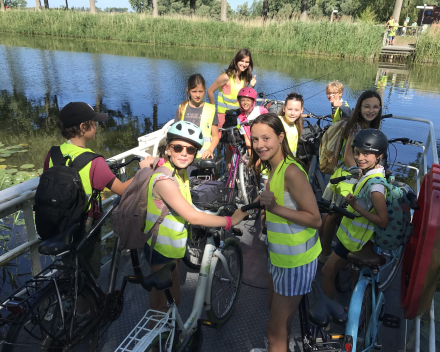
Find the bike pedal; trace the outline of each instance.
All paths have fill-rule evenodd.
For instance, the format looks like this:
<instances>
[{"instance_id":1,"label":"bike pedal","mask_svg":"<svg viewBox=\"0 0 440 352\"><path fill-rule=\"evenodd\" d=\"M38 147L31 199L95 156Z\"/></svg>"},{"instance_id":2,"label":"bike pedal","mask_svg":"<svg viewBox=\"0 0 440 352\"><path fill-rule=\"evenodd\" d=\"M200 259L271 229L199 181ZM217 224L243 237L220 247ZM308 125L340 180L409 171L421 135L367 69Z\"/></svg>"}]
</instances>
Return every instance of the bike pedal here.
<instances>
[{"instance_id":1,"label":"bike pedal","mask_svg":"<svg viewBox=\"0 0 440 352\"><path fill-rule=\"evenodd\" d=\"M396 316L389 314L385 313L382 318L383 322L383 326L386 327L396 329L400 328L400 318Z\"/></svg>"},{"instance_id":2,"label":"bike pedal","mask_svg":"<svg viewBox=\"0 0 440 352\"><path fill-rule=\"evenodd\" d=\"M243 231L241 229L237 228L232 228L232 233L234 236L241 237L243 235Z\"/></svg>"},{"instance_id":3,"label":"bike pedal","mask_svg":"<svg viewBox=\"0 0 440 352\"><path fill-rule=\"evenodd\" d=\"M198 320L198 324L199 326L203 325L203 326L215 329L218 329L219 327L217 323L214 323L207 320L201 319Z\"/></svg>"}]
</instances>

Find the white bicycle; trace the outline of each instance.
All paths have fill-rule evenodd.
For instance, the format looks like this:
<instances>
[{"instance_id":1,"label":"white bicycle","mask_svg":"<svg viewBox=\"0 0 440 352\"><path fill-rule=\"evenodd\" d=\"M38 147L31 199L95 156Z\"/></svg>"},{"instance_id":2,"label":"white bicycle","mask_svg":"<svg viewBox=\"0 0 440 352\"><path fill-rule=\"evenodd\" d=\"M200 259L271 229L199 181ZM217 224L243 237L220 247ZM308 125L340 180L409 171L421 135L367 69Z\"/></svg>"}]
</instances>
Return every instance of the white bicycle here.
<instances>
[{"instance_id":1,"label":"white bicycle","mask_svg":"<svg viewBox=\"0 0 440 352\"><path fill-rule=\"evenodd\" d=\"M222 228L208 228L206 232L206 244L204 249L192 311L189 317L184 324L169 289L172 285L171 273L176 267L175 262L170 262L161 269L145 278L143 285L149 292L153 288L164 291L167 297L169 308L166 313L154 310L149 310L114 352L172 352L177 351L200 352L203 342L202 325L217 328L224 324L230 316L237 301L241 284L243 260L242 252L239 241L232 237L227 238L224 243L220 241ZM226 207L220 207L217 212L203 211L208 214L219 215L228 212ZM200 319L204 308L206 311L208 320Z\"/></svg>"}]
</instances>

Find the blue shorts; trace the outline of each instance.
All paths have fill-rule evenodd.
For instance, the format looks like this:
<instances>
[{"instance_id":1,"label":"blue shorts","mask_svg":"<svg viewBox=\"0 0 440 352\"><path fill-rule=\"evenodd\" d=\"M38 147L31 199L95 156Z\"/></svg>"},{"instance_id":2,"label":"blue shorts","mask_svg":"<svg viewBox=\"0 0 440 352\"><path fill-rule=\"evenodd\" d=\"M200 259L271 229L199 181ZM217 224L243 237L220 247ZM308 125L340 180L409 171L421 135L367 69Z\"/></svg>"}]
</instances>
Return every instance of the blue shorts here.
<instances>
[{"instance_id":1,"label":"blue shorts","mask_svg":"<svg viewBox=\"0 0 440 352\"><path fill-rule=\"evenodd\" d=\"M281 295L290 297L293 296L306 294L311 291L311 285L315 277L318 264L317 258L308 264L292 268L283 268L274 266L271 262L269 253L268 262L269 272L272 276L274 288L275 292Z\"/></svg>"},{"instance_id":2,"label":"blue shorts","mask_svg":"<svg viewBox=\"0 0 440 352\"><path fill-rule=\"evenodd\" d=\"M351 252L340 242L338 242L334 249L334 253L338 255L340 257L347 260L347 255Z\"/></svg>"},{"instance_id":3,"label":"blue shorts","mask_svg":"<svg viewBox=\"0 0 440 352\"><path fill-rule=\"evenodd\" d=\"M153 249L151 264L154 265L159 265L166 264L174 260L174 258L169 258L164 256L155 250ZM150 245L146 242L144 249L145 258L148 264L150 261Z\"/></svg>"}]
</instances>

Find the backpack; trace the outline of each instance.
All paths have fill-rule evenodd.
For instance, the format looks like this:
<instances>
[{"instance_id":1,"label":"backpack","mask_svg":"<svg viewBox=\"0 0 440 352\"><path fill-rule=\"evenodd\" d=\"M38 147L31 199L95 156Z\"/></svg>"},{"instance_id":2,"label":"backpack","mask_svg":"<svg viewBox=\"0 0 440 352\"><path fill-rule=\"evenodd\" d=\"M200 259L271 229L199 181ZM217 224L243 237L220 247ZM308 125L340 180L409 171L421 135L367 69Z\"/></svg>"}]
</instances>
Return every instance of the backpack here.
<instances>
[{"instance_id":1,"label":"backpack","mask_svg":"<svg viewBox=\"0 0 440 352\"><path fill-rule=\"evenodd\" d=\"M59 146L53 146L50 151L53 166L42 173L35 195L35 204L33 208L35 212L35 223L38 234L44 241L59 234L69 227L76 223L80 223L79 232L73 235L75 242L84 231L87 218L88 209L91 199L87 199L79 174L79 171L94 159L102 155L89 152L85 152L81 154L72 161L69 156L64 157ZM91 198L96 197L95 191Z\"/></svg>"},{"instance_id":2,"label":"backpack","mask_svg":"<svg viewBox=\"0 0 440 352\"><path fill-rule=\"evenodd\" d=\"M240 141L244 141L243 133L245 135L245 131L243 127L239 130L233 130L233 132L228 132L222 131L220 141L222 143L226 143L231 144L236 143ZM227 110L225 114L225 121L221 128L225 128L234 127L240 125L240 121L237 116L240 114L240 109L235 110Z\"/></svg>"},{"instance_id":3,"label":"backpack","mask_svg":"<svg viewBox=\"0 0 440 352\"><path fill-rule=\"evenodd\" d=\"M156 168L160 158L156 158L153 164L153 168L145 167L137 171L131 183L126 189L121 197L119 205L112 212L113 229L116 236L120 238L119 249L137 249L144 248L147 241L152 237L152 242L150 248L150 261L160 225L168 214L169 210L164 202L161 214L153 226L148 233L144 233L147 212L148 200L148 189L151 178L154 174L161 173L172 176L172 171L163 166Z\"/></svg>"},{"instance_id":4,"label":"backpack","mask_svg":"<svg viewBox=\"0 0 440 352\"><path fill-rule=\"evenodd\" d=\"M366 187L366 192L363 192L362 197L369 197L370 191L370 187L375 184L381 184L387 189L386 196L386 203L389 216L387 228L383 229L374 224L374 235L375 245L384 250L393 250L405 245L413 234L414 226L411 222L411 209L406 194L405 188L398 187L389 183L384 178L372 178L367 181L364 187Z\"/></svg>"},{"instance_id":5,"label":"backpack","mask_svg":"<svg viewBox=\"0 0 440 352\"><path fill-rule=\"evenodd\" d=\"M321 172L328 174L333 174L337 167L340 154L342 148L343 140L342 135L349 120L348 118L342 118L342 119L331 125L328 129L324 134L321 140L319 150L319 158L320 168Z\"/></svg>"}]
</instances>

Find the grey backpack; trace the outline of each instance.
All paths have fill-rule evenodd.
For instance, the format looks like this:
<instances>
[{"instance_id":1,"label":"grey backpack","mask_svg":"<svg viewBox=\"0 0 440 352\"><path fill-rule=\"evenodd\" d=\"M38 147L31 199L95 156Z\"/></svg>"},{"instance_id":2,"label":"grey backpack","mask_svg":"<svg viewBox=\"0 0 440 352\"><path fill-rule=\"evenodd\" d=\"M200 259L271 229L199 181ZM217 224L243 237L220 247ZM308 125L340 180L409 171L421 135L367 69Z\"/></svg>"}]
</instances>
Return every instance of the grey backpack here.
<instances>
[{"instance_id":1,"label":"grey backpack","mask_svg":"<svg viewBox=\"0 0 440 352\"><path fill-rule=\"evenodd\" d=\"M161 173L172 176L172 171L166 167L162 166L156 169L159 158L156 159L153 164L153 168L146 167L139 170L135 175L131 184L127 187L122 196L119 204L114 210L112 214L113 227L115 235L120 238L120 249L138 249L143 248L148 240L152 237L152 242L150 248L150 263L154 245L156 241L160 224L169 213L169 209L164 203L161 214L153 226L148 233L144 233L147 212L148 194L148 189L151 177L157 173Z\"/></svg>"}]
</instances>

